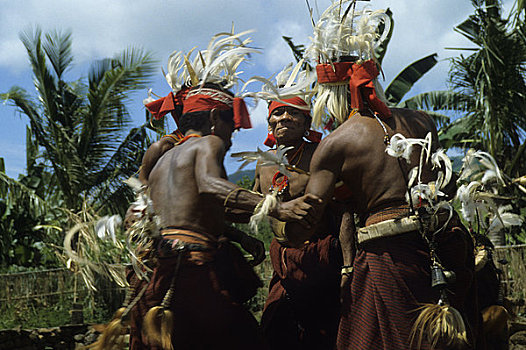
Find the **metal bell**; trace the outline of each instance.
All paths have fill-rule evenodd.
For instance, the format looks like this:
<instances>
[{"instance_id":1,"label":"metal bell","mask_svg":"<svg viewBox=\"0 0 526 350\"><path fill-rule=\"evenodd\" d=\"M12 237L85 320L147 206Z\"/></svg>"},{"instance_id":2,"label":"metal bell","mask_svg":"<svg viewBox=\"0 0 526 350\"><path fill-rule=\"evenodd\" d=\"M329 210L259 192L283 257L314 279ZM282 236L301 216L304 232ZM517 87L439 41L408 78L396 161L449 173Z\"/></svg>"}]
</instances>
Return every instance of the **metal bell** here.
<instances>
[{"instance_id":1,"label":"metal bell","mask_svg":"<svg viewBox=\"0 0 526 350\"><path fill-rule=\"evenodd\" d=\"M441 267L435 264L431 267L431 284L432 288L436 288L440 289L445 287L447 284L446 276L445 276L444 272Z\"/></svg>"}]
</instances>

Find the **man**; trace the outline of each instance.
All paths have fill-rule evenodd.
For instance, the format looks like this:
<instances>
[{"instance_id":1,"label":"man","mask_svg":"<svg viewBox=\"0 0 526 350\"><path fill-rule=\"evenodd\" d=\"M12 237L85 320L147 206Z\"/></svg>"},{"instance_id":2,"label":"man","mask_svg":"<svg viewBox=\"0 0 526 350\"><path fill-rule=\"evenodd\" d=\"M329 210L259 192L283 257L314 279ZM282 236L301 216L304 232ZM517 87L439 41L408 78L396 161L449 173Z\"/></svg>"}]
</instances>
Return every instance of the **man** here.
<instances>
[{"instance_id":1,"label":"man","mask_svg":"<svg viewBox=\"0 0 526 350\"><path fill-rule=\"evenodd\" d=\"M346 62L341 58L340 62L317 65L318 83L347 84L347 91L353 111L347 120L337 120L342 124L321 142L313 156L310 168L311 175L305 193L321 197L324 206L333 195L335 184L340 180L349 188L352 209L359 216L366 227L377 227L386 220L411 216L418 203L414 203L414 209L406 202L409 169L419 164L419 152L412 152L410 164L386 154L386 148L392 135L399 133L408 138L424 138L431 131L434 150L438 145L436 128L431 118L425 113L402 109L388 109L372 86L374 79L378 74L376 64L371 60L360 63ZM358 240L358 249L353 262L353 254L344 255L344 264L353 268L345 268L344 279L348 286L348 297L342 315L337 344L338 349L409 349L411 329L418 314L417 309L424 303L436 303L440 296L437 290L431 288L430 265L431 261L429 246L418 230L393 231L370 238L367 230L360 229L354 238ZM469 346L476 346L475 340L478 315L476 310L473 277L473 248L471 238L459 221L458 216L454 215L447 225L447 229L438 235L435 249L444 269L456 272L456 281L449 284L447 296L451 305L462 313L468 326ZM291 222L287 227L291 240L297 244L309 237L310 233ZM423 167L422 182L426 183L436 177L427 165ZM421 345L420 349L427 349L431 346L425 336ZM342 241L342 250L352 252L352 246L345 246ZM453 348L439 343L436 348Z\"/></svg>"},{"instance_id":2,"label":"man","mask_svg":"<svg viewBox=\"0 0 526 350\"><path fill-rule=\"evenodd\" d=\"M310 242L298 249L282 246L275 237L270 244L270 257L274 271L261 321L261 325L266 339L271 349L334 349L339 318L339 292L341 256L337 239L334 235L340 229L326 219ZM278 146L293 147L287 153L288 161L296 171L291 171L290 177L280 173L277 165L257 166L256 170L254 190L266 194L276 192L282 201L287 201L303 194L309 177L308 172L311 158L321 138L321 134L310 130L311 118L306 101L299 97L270 102L268 122L269 135L265 143L269 147ZM280 224L271 218L273 228ZM305 141L304 137L312 142Z\"/></svg>"},{"instance_id":3,"label":"man","mask_svg":"<svg viewBox=\"0 0 526 350\"><path fill-rule=\"evenodd\" d=\"M159 216L162 238L157 247L157 264L144 295L132 310L132 349L159 347L165 342L162 331L156 333L155 329L171 328L170 340L176 348L219 349L263 349L261 340L256 331L257 325L253 316L240 304L253 294L258 286L257 278L243 263L243 257L234 247L218 240L225 230L225 207L252 212L262 200L261 196L245 190L227 181L223 163L224 155L231 145L230 139L234 129L251 126L245 108L237 109L233 116L232 108L234 97L218 86L205 84L204 87L193 88L184 100L182 115L179 120L180 130L186 136L159 159L148 176L148 184L155 213ZM290 211L286 205L279 205L270 212L280 220L299 218L303 211L311 207L308 203L297 212ZM173 328L162 322L173 319ZM141 290L141 282L134 289Z\"/></svg>"}]
</instances>

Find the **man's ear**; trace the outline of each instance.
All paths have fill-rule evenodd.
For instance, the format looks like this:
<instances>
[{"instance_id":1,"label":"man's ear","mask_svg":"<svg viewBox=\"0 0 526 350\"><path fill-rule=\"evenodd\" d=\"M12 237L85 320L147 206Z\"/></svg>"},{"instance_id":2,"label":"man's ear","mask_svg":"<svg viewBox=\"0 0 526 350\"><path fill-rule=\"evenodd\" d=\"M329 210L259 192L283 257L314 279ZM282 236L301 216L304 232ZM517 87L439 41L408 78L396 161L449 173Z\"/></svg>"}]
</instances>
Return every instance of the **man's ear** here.
<instances>
[{"instance_id":1,"label":"man's ear","mask_svg":"<svg viewBox=\"0 0 526 350\"><path fill-rule=\"evenodd\" d=\"M209 118L210 124L212 127L215 126L220 116L220 111L214 108L210 111Z\"/></svg>"}]
</instances>

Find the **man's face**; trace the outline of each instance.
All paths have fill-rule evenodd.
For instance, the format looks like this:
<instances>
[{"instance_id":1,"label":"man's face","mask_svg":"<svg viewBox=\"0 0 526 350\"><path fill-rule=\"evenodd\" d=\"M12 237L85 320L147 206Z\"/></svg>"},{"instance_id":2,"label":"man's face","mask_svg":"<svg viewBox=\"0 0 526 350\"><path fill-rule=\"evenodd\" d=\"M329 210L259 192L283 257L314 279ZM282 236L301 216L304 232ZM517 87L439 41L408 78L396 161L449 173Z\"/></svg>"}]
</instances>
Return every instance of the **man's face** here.
<instances>
[{"instance_id":1,"label":"man's face","mask_svg":"<svg viewBox=\"0 0 526 350\"><path fill-rule=\"evenodd\" d=\"M307 125L304 113L299 109L289 106L282 106L275 109L272 113L268 121L269 125L269 130L274 136L279 144L290 142L294 143L301 140L309 126Z\"/></svg>"}]
</instances>

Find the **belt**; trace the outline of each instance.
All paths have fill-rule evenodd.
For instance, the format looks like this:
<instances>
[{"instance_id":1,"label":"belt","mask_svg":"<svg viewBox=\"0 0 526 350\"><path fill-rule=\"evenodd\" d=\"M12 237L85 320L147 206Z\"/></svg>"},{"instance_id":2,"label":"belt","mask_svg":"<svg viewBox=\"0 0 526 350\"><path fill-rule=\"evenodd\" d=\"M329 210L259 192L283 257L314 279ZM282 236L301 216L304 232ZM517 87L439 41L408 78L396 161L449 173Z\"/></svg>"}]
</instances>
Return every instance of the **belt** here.
<instances>
[{"instance_id":1,"label":"belt","mask_svg":"<svg viewBox=\"0 0 526 350\"><path fill-rule=\"evenodd\" d=\"M419 230L420 226L420 223L417 217L413 215L409 217L404 217L400 219L393 219L387 220L368 226L360 228L357 235L358 245L379 238L388 237Z\"/></svg>"},{"instance_id":2,"label":"belt","mask_svg":"<svg viewBox=\"0 0 526 350\"><path fill-rule=\"evenodd\" d=\"M214 260L218 245L217 239L209 234L196 232L189 230L173 228L163 228L161 231L161 239L158 244L158 249L159 257L163 257L167 258L175 256L178 254L185 254L185 261L199 265L201 265Z\"/></svg>"},{"instance_id":3,"label":"belt","mask_svg":"<svg viewBox=\"0 0 526 350\"><path fill-rule=\"evenodd\" d=\"M432 215L428 215L419 218L417 215L387 220L358 229L357 240L359 245L360 244L380 238L394 236L423 229L426 233L434 231L437 229L448 223L451 218L451 214L447 211L440 211Z\"/></svg>"}]
</instances>

